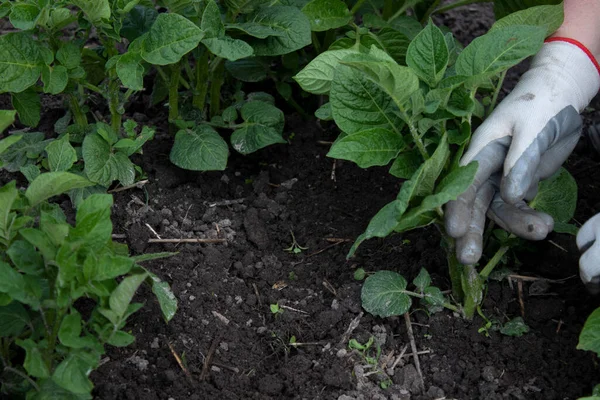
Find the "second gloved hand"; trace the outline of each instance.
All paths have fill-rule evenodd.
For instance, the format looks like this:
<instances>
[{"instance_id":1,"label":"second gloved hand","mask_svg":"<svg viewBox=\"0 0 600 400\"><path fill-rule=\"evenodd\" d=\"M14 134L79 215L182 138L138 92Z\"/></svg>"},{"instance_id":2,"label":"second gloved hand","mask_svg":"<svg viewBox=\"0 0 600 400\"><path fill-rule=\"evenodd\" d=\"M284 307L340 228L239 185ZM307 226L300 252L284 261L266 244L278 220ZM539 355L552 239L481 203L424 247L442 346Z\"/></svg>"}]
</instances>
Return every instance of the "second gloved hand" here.
<instances>
[{"instance_id":1,"label":"second gloved hand","mask_svg":"<svg viewBox=\"0 0 600 400\"><path fill-rule=\"evenodd\" d=\"M600 78L597 65L584 50L583 46L559 40L544 44L542 49L533 59L530 69L524 74L516 87L499 105L475 132L468 150L461 160L461 166L477 160L479 167L474 182L458 199L446 204L446 232L456 239L457 259L464 264L475 264L482 255L482 235L484 230L486 214L503 228L525 239L542 240L553 228L553 220L549 215L537 212L528 207L525 201L535 197L538 182L554 174L573 150L581 134L581 120L579 114L589 103L600 87Z\"/></svg>"}]
</instances>

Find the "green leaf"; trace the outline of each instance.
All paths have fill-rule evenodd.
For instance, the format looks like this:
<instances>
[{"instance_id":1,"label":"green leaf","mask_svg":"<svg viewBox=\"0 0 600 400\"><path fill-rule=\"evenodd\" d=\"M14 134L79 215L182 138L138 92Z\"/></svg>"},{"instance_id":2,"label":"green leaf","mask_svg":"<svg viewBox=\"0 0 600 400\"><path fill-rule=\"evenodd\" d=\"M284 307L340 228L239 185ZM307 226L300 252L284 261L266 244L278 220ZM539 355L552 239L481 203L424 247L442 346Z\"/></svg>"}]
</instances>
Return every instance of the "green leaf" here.
<instances>
[{"instance_id":1,"label":"green leaf","mask_svg":"<svg viewBox=\"0 0 600 400\"><path fill-rule=\"evenodd\" d=\"M35 27L40 14L40 9L37 5L31 4L21 3L17 3L12 5L11 13L9 19L12 25L16 28L20 30L29 30Z\"/></svg>"},{"instance_id":2,"label":"green leaf","mask_svg":"<svg viewBox=\"0 0 600 400\"><path fill-rule=\"evenodd\" d=\"M61 387L71 392L78 394L89 394L93 388L93 385L88 376L91 371L96 368L99 362L99 355L95 352L88 352L79 350L77 351L71 351L67 356L56 368L52 376L53 381Z\"/></svg>"},{"instance_id":3,"label":"green leaf","mask_svg":"<svg viewBox=\"0 0 600 400\"><path fill-rule=\"evenodd\" d=\"M83 11L86 16L88 20L94 24L98 24L102 20L108 20L111 16L111 10L109 0L71 0L70 2L74 5L78 7Z\"/></svg>"},{"instance_id":4,"label":"green leaf","mask_svg":"<svg viewBox=\"0 0 600 400\"><path fill-rule=\"evenodd\" d=\"M375 45L383 50L393 58L398 63L402 65L406 65L406 59L407 53L411 40L404 34L396 30L389 28L382 28L376 35L371 32L370 31L369 36L363 36L360 43L366 46L367 38L372 40Z\"/></svg>"},{"instance_id":5,"label":"green leaf","mask_svg":"<svg viewBox=\"0 0 600 400\"><path fill-rule=\"evenodd\" d=\"M40 169L37 165L33 164L29 164L20 168L19 170L25 177L30 184L33 180L34 180L41 174L41 170Z\"/></svg>"},{"instance_id":6,"label":"green leaf","mask_svg":"<svg viewBox=\"0 0 600 400\"><path fill-rule=\"evenodd\" d=\"M352 54L344 58L341 63L349 66L362 72L367 79L374 83L392 98L402 113L406 113L406 101L410 99L411 95L419 89L419 82L417 77L411 69L396 64L393 60L387 61L379 56L375 48L372 47L369 55L359 54Z\"/></svg>"},{"instance_id":7,"label":"green leaf","mask_svg":"<svg viewBox=\"0 0 600 400\"><path fill-rule=\"evenodd\" d=\"M317 109L314 114L316 118L317 118L324 121L329 121L333 120L331 108L331 103L327 102Z\"/></svg>"},{"instance_id":8,"label":"green leaf","mask_svg":"<svg viewBox=\"0 0 600 400\"><path fill-rule=\"evenodd\" d=\"M84 171L88 178L93 182L104 186L108 186L115 180L126 186L134 183L135 177L135 170L134 166L125 153L119 151L115 152L111 151L110 145L97 133L93 133L86 136L83 142L82 149L82 153L84 161Z\"/></svg>"},{"instance_id":9,"label":"green leaf","mask_svg":"<svg viewBox=\"0 0 600 400\"><path fill-rule=\"evenodd\" d=\"M258 8L263 5L265 5L272 2L272 0L225 0L225 3L229 9L236 13L246 14L254 12Z\"/></svg>"},{"instance_id":10,"label":"green leaf","mask_svg":"<svg viewBox=\"0 0 600 400\"><path fill-rule=\"evenodd\" d=\"M378 271L366 279L361 292L361 299L363 308L372 315L384 318L388 317L401 315L405 313L409 310L412 303L410 296L406 294L407 281L399 274L392 271Z\"/></svg>"},{"instance_id":11,"label":"green leaf","mask_svg":"<svg viewBox=\"0 0 600 400\"><path fill-rule=\"evenodd\" d=\"M198 125L193 129L180 130L176 135L174 143L170 153L170 158L171 162L181 168L185 169L198 171L217 170L225 170L229 152L227 144L223 138L212 128L206 125Z\"/></svg>"},{"instance_id":12,"label":"green leaf","mask_svg":"<svg viewBox=\"0 0 600 400\"><path fill-rule=\"evenodd\" d=\"M21 340L18 339L16 343L26 351L25 359L23 365L28 374L37 378L46 378L50 376L50 372L43 357L43 350L46 346L41 345L28 338L29 339Z\"/></svg>"},{"instance_id":13,"label":"green leaf","mask_svg":"<svg viewBox=\"0 0 600 400\"><path fill-rule=\"evenodd\" d=\"M444 34L431 21L410 43L406 56L406 63L417 75L431 87L435 87L444 76L449 59L449 54Z\"/></svg>"},{"instance_id":14,"label":"green leaf","mask_svg":"<svg viewBox=\"0 0 600 400\"><path fill-rule=\"evenodd\" d=\"M225 28L229 30L236 30L259 39L264 39L270 36L284 36L284 32L275 28L274 26L263 25L262 23L250 21L241 23L229 24L225 25Z\"/></svg>"},{"instance_id":15,"label":"green leaf","mask_svg":"<svg viewBox=\"0 0 600 400\"><path fill-rule=\"evenodd\" d=\"M0 306L0 337L18 337L27 325L31 324L30 316L25 308L18 301L14 301L6 306Z\"/></svg>"},{"instance_id":16,"label":"green leaf","mask_svg":"<svg viewBox=\"0 0 600 400\"><path fill-rule=\"evenodd\" d=\"M56 248L53 244L48 235L44 232L34 228L24 228L19 231L20 235L28 242L37 248L42 254L42 255L47 262L54 260L56 253Z\"/></svg>"},{"instance_id":17,"label":"green leaf","mask_svg":"<svg viewBox=\"0 0 600 400\"><path fill-rule=\"evenodd\" d=\"M404 34L412 41L416 36L423 28L419 21L414 17L403 15L393 20L389 25L392 28Z\"/></svg>"},{"instance_id":18,"label":"green leaf","mask_svg":"<svg viewBox=\"0 0 600 400\"><path fill-rule=\"evenodd\" d=\"M27 281L24 276L17 272L8 264L0 260L0 276L2 276L2 280L0 280L0 292L5 293L12 297L12 298L28 305L37 306L39 303L39 298L29 285L31 281Z\"/></svg>"},{"instance_id":19,"label":"green leaf","mask_svg":"<svg viewBox=\"0 0 600 400\"><path fill-rule=\"evenodd\" d=\"M83 273L85 278L89 280L102 281L115 278L126 274L130 271L134 264L134 260L127 256L120 256L107 253L103 253L100 257L96 258L96 256L92 254L88 255L84 263Z\"/></svg>"},{"instance_id":20,"label":"green leaf","mask_svg":"<svg viewBox=\"0 0 600 400\"><path fill-rule=\"evenodd\" d=\"M529 332L529 328L524 321L522 317L516 317L504 324L500 330L500 333L508 336L519 337L524 334Z\"/></svg>"},{"instance_id":21,"label":"green leaf","mask_svg":"<svg viewBox=\"0 0 600 400\"><path fill-rule=\"evenodd\" d=\"M141 64L142 59L139 53L130 51L120 56L116 64L116 72L124 87L134 90L143 90L143 80L144 68Z\"/></svg>"},{"instance_id":22,"label":"green leaf","mask_svg":"<svg viewBox=\"0 0 600 400\"><path fill-rule=\"evenodd\" d=\"M204 38L216 38L224 36L225 30L223 23L221 19L221 14L218 6L214 0L209 0L204 10L201 21L200 27L204 33Z\"/></svg>"},{"instance_id":23,"label":"green leaf","mask_svg":"<svg viewBox=\"0 0 600 400\"><path fill-rule=\"evenodd\" d=\"M56 95L64 91L68 83L69 76L68 73L67 68L61 65L57 65L53 67L49 66L45 67L42 71L41 79L44 84L44 93L52 94Z\"/></svg>"},{"instance_id":24,"label":"green leaf","mask_svg":"<svg viewBox=\"0 0 600 400\"><path fill-rule=\"evenodd\" d=\"M13 180L0 188L0 237L6 239L6 244L9 242L11 234L10 230L16 215L10 211L19 194L18 190L16 188L16 182Z\"/></svg>"},{"instance_id":25,"label":"green leaf","mask_svg":"<svg viewBox=\"0 0 600 400\"><path fill-rule=\"evenodd\" d=\"M41 254L37 252L33 245L31 243L21 240L15 240L6 251L6 253L10 258L16 268L23 273L31 275L39 275L44 272L44 261Z\"/></svg>"},{"instance_id":26,"label":"green leaf","mask_svg":"<svg viewBox=\"0 0 600 400\"><path fill-rule=\"evenodd\" d=\"M143 43L141 55L143 59L152 64L161 65L171 64L177 62L186 54L198 46L203 37L203 31L192 22L186 18L178 14L168 13L159 14Z\"/></svg>"},{"instance_id":27,"label":"green leaf","mask_svg":"<svg viewBox=\"0 0 600 400\"><path fill-rule=\"evenodd\" d=\"M26 132L21 134L20 133L21 140L16 141L11 147L9 151L4 152L0 157L3 168L10 172L15 172L19 171L21 167L31 164L39 157L46 147L52 140L44 140L45 136L44 133L38 132Z\"/></svg>"},{"instance_id":28,"label":"green leaf","mask_svg":"<svg viewBox=\"0 0 600 400\"><path fill-rule=\"evenodd\" d=\"M93 185L94 184L87 179L69 172L59 171L61 172L53 172L43 173L30 184L25 193L25 197L28 199L31 206L35 206L51 197L65 193L71 189L80 188Z\"/></svg>"},{"instance_id":29,"label":"green leaf","mask_svg":"<svg viewBox=\"0 0 600 400\"><path fill-rule=\"evenodd\" d=\"M335 71L330 92L330 100L333 118L339 128L346 133L351 134L364 130L377 127L398 132L402 125L402 119L398 116L399 111L392 98L360 72L344 65L340 65Z\"/></svg>"},{"instance_id":30,"label":"green leaf","mask_svg":"<svg viewBox=\"0 0 600 400\"><path fill-rule=\"evenodd\" d=\"M126 347L132 344L135 340L134 336L126 332L120 330L115 332L114 332L108 340L107 343L113 346L120 347Z\"/></svg>"},{"instance_id":31,"label":"green leaf","mask_svg":"<svg viewBox=\"0 0 600 400\"><path fill-rule=\"evenodd\" d=\"M416 197L429 195L434 192L435 183L450 156L450 151L447 139L447 135L443 135L434 153L423 165L423 171L419 178L419 180L414 196Z\"/></svg>"},{"instance_id":32,"label":"green leaf","mask_svg":"<svg viewBox=\"0 0 600 400\"><path fill-rule=\"evenodd\" d=\"M122 280L117 287L111 294L109 300L110 309L119 317L123 317L126 312L133 297L138 288L147 276L147 274L143 273L129 276Z\"/></svg>"},{"instance_id":33,"label":"green leaf","mask_svg":"<svg viewBox=\"0 0 600 400\"><path fill-rule=\"evenodd\" d=\"M373 166L383 166L388 164L391 160L395 158L405 145L403 138L399 134L385 129L377 128L367 130L358 132L352 135L347 136L334 143L327 155L329 157L353 161L361 168L367 168Z\"/></svg>"},{"instance_id":34,"label":"green leaf","mask_svg":"<svg viewBox=\"0 0 600 400\"><path fill-rule=\"evenodd\" d=\"M546 29L541 27L525 26L510 26L493 30L475 39L464 49L458 57L455 66L457 75L474 76L482 75L488 76L497 74L517 64L526 58L537 53L543 45Z\"/></svg>"},{"instance_id":35,"label":"green leaf","mask_svg":"<svg viewBox=\"0 0 600 400\"><path fill-rule=\"evenodd\" d=\"M551 177L539 183L537 196L530 202L530 207L542 212L544 212L552 216L556 223L561 223L566 224L573 218L577 203L577 185L575 180L566 169L562 168ZM559 229L565 226L559 224Z\"/></svg>"},{"instance_id":36,"label":"green leaf","mask_svg":"<svg viewBox=\"0 0 600 400\"><path fill-rule=\"evenodd\" d=\"M259 39L253 38L248 42L253 46L256 56L273 56L286 54L303 48L311 43L311 32L310 23L307 17L297 8L288 6L273 6L260 9L248 19L249 21L269 27L280 33L278 36L269 36L263 40Z\"/></svg>"},{"instance_id":37,"label":"green leaf","mask_svg":"<svg viewBox=\"0 0 600 400\"><path fill-rule=\"evenodd\" d=\"M349 23L352 17L346 4L340 0L312 0L302 8L302 11L309 19L312 31L325 31L342 27Z\"/></svg>"},{"instance_id":38,"label":"green leaf","mask_svg":"<svg viewBox=\"0 0 600 400\"><path fill-rule=\"evenodd\" d=\"M48 164L51 171L68 171L77 160L77 155L75 150L69 141L69 135L67 134L63 136L63 137L52 142L45 148L48 155Z\"/></svg>"},{"instance_id":39,"label":"green leaf","mask_svg":"<svg viewBox=\"0 0 600 400\"><path fill-rule=\"evenodd\" d=\"M403 179L409 179L417 170L421 164L422 159L418 151L408 151L400 154L394 161L389 171L390 174L396 177Z\"/></svg>"},{"instance_id":40,"label":"green leaf","mask_svg":"<svg viewBox=\"0 0 600 400\"><path fill-rule=\"evenodd\" d=\"M203 39L202 42L213 54L231 61L236 61L240 59L252 56L254 52L253 48L249 44L242 40L232 38L228 36L218 38Z\"/></svg>"},{"instance_id":41,"label":"green leaf","mask_svg":"<svg viewBox=\"0 0 600 400\"><path fill-rule=\"evenodd\" d=\"M253 57L234 61L236 62L228 61L225 62L225 67L228 72L237 79L243 82L259 82L267 78L268 65L262 61L254 57Z\"/></svg>"},{"instance_id":42,"label":"green leaf","mask_svg":"<svg viewBox=\"0 0 600 400\"><path fill-rule=\"evenodd\" d=\"M82 326L82 322L81 315L76 310L72 310L62 320L58 334L58 338L63 345L68 347L77 349L84 348L95 348L101 351L102 350L102 346L98 340L93 336L81 336Z\"/></svg>"},{"instance_id":43,"label":"green leaf","mask_svg":"<svg viewBox=\"0 0 600 400\"><path fill-rule=\"evenodd\" d=\"M6 92L19 93L36 83L42 71L44 64L39 47L30 34L26 33L9 33L0 36L0 93Z\"/></svg>"},{"instance_id":44,"label":"green leaf","mask_svg":"<svg viewBox=\"0 0 600 400\"><path fill-rule=\"evenodd\" d=\"M125 17L123 20L123 24L120 31L120 34L131 42L150 30L158 15L157 10L152 7L148 7L139 5L136 5Z\"/></svg>"},{"instance_id":45,"label":"green leaf","mask_svg":"<svg viewBox=\"0 0 600 400\"><path fill-rule=\"evenodd\" d=\"M40 96L32 88L18 93L12 93L11 96L12 106L16 109L21 123L28 126L33 127L37 126L39 123L41 115L41 105Z\"/></svg>"},{"instance_id":46,"label":"green leaf","mask_svg":"<svg viewBox=\"0 0 600 400\"><path fill-rule=\"evenodd\" d=\"M430 286L431 282L431 278L428 272L423 268L422 267L419 273L415 278L412 283L416 286L419 291L422 292L428 287Z\"/></svg>"},{"instance_id":47,"label":"green leaf","mask_svg":"<svg viewBox=\"0 0 600 400\"><path fill-rule=\"evenodd\" d=\"M564 17L564 9L563 4L559 4L555 5L542 5L529 8L510 14L494 23L491 30L517 25L538 26L546 29L546 37L551 35L554 32L562 25Z\"/></svg>"},{"instance_id":48,"label":"green leaf","mask_svg":"<svg viewBox=\"0 0 600 400\"><path fill-rule=\"evenodd\" d=\"M0 110L0 133L4 132L4 130L13 124L15 120L16 114L16 110ZM14 135L3 139L0 142L0 154L4 152L9 146L13 144L17 141L20 140L21 136Z\"/></svg>"},{"instance_id":49,"label":"green leaf","mask_svg":"<svg viewBox=\"0 0 600 400\"><path fill-rule=\"evenodd\" d=\"M439 288L430 286L424 289L424 293L425 297L421 301L427 308L429 312L433 313L441 311L446 303L446 299L445 297Z\"/></svg>"},{"instance_id":50,"label":"green leaf","mask_svg":"<svg viewBox=\"0 0 600 400\"><path fill-rule=\"evenodd\" d=\"M173 318L176 312L178 307L178 303L177 299L173 293L168 283L160 280L157 276L151 274L150 276L152 280L152 291L156 297L159 303L160 308L164 319L167 323Z\"/></svg>"},{"instance_id":51,"label":"green leaf","mask_svg":"<svg viewBox=\"0 0 600 400\"><path fill-rule=\"evenodd\" d=\"M283 130L284 120L284 113L276 107L268 103L256 100L245 103L241 110L241 115L244 121L239 129L235 130L231 137L231 143L234 149L242 154L248 154L275 143L287 143L281 136Z\"/></svg>"},{"instance_id":52,"label":"green leaf","mask_svg":"<svg viewBox=\"0 0 600 400\"><path fill-rule=\"evenodd\" d=\"M358 52L353 49L342 49L340 50L332 50L322 53L315 58L294 77L303 90L315 94L326 94L329 92L336 68L339 66L339 61L351 54Z\"/></svg>"},{"instance_id":53,"label":"green leaf","mask_svg":"<svg viewBox=\"0 0 600 400\"><path fill-rule=\"evenodd\" d=\"M366 275L366 271L362 268L357 268L354 273L353 276L354 279L358 281L361 281L365 279Z\"/></svg>"},{"instance_id":54,"label":"green leaf","mask_svg":"<svg viewBox=\"0 0 600 400\"><path fill-rule=\"evenodd\" d=\"M71 232L69 238L72 240L80 240L84 242L86 246L92 249L98 250L104 247L111 240L112 226L110 216L113 199L111 195L105 194L92 194L80 203L77 211L75 228Z\"/></svg>"}]
</instances>

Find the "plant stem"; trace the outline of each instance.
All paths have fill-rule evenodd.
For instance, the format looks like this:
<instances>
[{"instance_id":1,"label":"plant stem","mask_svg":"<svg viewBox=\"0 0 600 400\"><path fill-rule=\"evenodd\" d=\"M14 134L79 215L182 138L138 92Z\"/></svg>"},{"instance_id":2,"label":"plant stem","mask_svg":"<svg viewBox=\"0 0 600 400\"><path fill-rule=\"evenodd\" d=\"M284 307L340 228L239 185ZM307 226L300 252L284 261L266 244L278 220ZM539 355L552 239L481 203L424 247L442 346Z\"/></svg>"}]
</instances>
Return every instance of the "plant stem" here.
<instances>
[{"instance_id":1,"label":"plant stem","mask_svg":"<svg viewBox=\"0 0 600 400\"><path fill-rule=\"evenodd\" d=\"M358 0L355 4L350 11L350 12L353 16L362 6L365 2L367 0Z\"/></svg>"},{"instance_id":2,"label":"plant stem","mask_svg":"<svg viewBox=\"0 0 600 400\"><path fill-rule=\"evenodd\" d=\"M412 138L420 153L424 160L430 159L429 158L429 154L428 154L420 137L417 130L412 121L405 113L406 118L405 119L409 128Z\"/></svg>"},{"instance_id":3,"label":"plant stem","mask_svg":"<svg viewBox=\"0 0 600 400\"><path fill-rule=\"evenodd\" d=\"M387 21L388 23L391 22L402 15L403 14L404 14L409 7L408 1L405 1L403 5L397 10L395 14L390 17Z\"/></svg>"},{"instance_id":4,"label":"plant stem","mask_svg":"<svg viewBox=\"0 0 600 400\"><path fill-rule=\"evenodd\" d=\"M503 71L500 76L493 95L490 106L487 112L486 117L490 115L493 111L497 103L498 96L503 84L507 71Z\"/></svg>"},{"instance_id":5,"label":"plant stem","mask_svg":"<svg viewBox=\"0 0 600 400\"><path fill-rule=\"evenodd\" d=\"M221 89L224 82L224 64L222 58L216 58L211 62L216 63L212 70L211 77L210 100L210 112L209 114L211 118L219 114L220 112L220 103Z\"/></svg>"},{"instance_id":6,"label":"plant stem","mask_svg":"<svg viewBox=\"0 0 600 400\"><path fill-rule=\"evenodd\" d=\"M111 115L111 126L114 131L118 134L120 132L121 124L121 119L122 117L119 111L119 103L120 87L119 83L115 77L111 76L109 83L109 94L108 92L109 100L109 108Z\"/></svg>"},{"instance_id":7,"label":"plant stem","mask_svg":"<svg viewBox=\"0 0 600 400\"><path fill-rule=\"evenodd\" d=\"M442 232L443 237L442 241L442 245L445 249L447 258L447 262L449 269L449 273L451 281L452 291L453 295L457 301L461 301L464 297L464 292L462 287L461 278L461 274L462 264L459 263L456 257L455 250L455 243L453 238Z\"/></svg>"},{"instance_id":8,"label":"plant stem","mask_svg":"<svg viewBox=\"0 0 600 400\"><path fill-rule=\"evenodd\" d=\"M94 92L103 96L106 94L98 87L88 82L82 82L81 85L86 88Z\"/></svg>"},{"instance_id":9,"label":"plant stem","mask_svg":"<svg viewBox=\"0 0 600 400\"><path fill-rule=\"evenodd\" d=\"M421 24L423 25L427 23L429 19L432 14L436 9L441 1L442 0L435 0L433 3L427 10L421 19Z\"/></svg>"},{"instance_id":10,"label":"plant stem","mask_svg":"<svg viewBox=\"0 0 600 400\"><path fill-rule=\"evenodd\" d=\"M464 293L463 306L463 312L465 319L472 320L477 306L482 302L482 279L473 265L463 265L461 273L461 285Z\"/></svg>"},{"instance_id":11,"label":"plant stem","mask_svg":"<svg viewBox=\"0 0 600 400\"><path fill-rule=\"evenodd\" d=\"M69 97L69 107L73 115L73 119L75 123L78 127L84 128L88 126L88 121L86 116L81 109L78 99L73 93L67 97Z\"/></svg>"},{"instance_id":12,"label":"plant stem","mask_svg":"<svg viewBox=\"0 0 600 400\"><path fill-rule=\"evenodd\" d=\"M448 11L455 8L459 7L476 3L479 3L490 2L494 0L461 0L444 6L443 6L434 11L434 13L440 13Z\"/></svg>"},{"instance_id":13,"label":"plant stem","mask_svg":"<svg viewBox=\"0 0 600 400\"><path fill-rule=\"evenodd\" d=\"M314 48L317 54L320 54L321 52L321 45L316 33L317 32L313 32L311 33L312 43Z\"/></svg>"},{"instance_id":14,"label":"plant stem","mask_svg":"<svg viewBox=\"0 0 600 400\"><path fill-rule=\"evenodd\" d=\"M490 274L506 253L509 249L511 247L507 246L503 246L499 249L498 249L492 258L486 265L480 273L480 275L483 279L487 279L488 278Z\"/></svg>"},{"instance_id":15,"label":"plant stem","mask_svg":"<svg viewBox=\"0 0 600 400\"><path fill-rule=\"evenodd\" d=\"M405 290L401 291L405 294L422 299L426 298L427 296L416 292ZM449 303L442 303L443 307L456 312L459 312L459 309L455 306Z\"/></svg>"},{"instance_id":16,"label":"plant stem","mask_svg":"<svg viewBox=\"0 0 600 400\"><path fill-rule=\"evenodd\" d=\"M393 10L393 5L394 1L392 0L385 0L384 3L382 17L385 21L386 20L392 16Z\"/></svg>"},{"instance_id":17,"label":"plant stem","mask_svg":"<svg viewBox=\"0 0 600 400\"><path fill-rule=\"evenodd\" d=\"M200 112L204 111L208 86L207 82L208 80L208 60L209 52L204 50L200 57L196 60L195 67L195 88L193 96L193 104Z\"/></svg>"},{"instance_id":18,"label":"plant stem","mask_svg":"<svg viewBox=\"0 0 600 400\"><path fill-rule=\"evenodd\" d=\"M171 66L171 75L169 85L169 123L179 118L178 103L178 91L180 82L181 68L180 63L177 63Z\"/></svg>"},{"instance_id":19,"label":"plant stem","mask_svg":"<svg viewBox=\"0 0 600 400\"><path fill-rule=\"evenodd\" d=\"M3 371L6 371L11 372L23 378L29 382L35 389L38 392L40 392L40 388L32 378L26 374L12 367L6 366Z\"/></svg>"}]
</instances>

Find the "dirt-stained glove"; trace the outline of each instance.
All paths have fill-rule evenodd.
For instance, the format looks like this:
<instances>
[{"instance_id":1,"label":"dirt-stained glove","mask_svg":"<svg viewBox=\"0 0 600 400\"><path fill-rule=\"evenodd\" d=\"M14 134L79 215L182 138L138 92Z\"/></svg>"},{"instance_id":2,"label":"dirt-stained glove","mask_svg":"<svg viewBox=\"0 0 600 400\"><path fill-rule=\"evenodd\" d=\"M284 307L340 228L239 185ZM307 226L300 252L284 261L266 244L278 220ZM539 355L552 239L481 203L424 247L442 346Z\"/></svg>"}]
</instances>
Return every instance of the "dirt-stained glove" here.
<instances>
[{"instance_id":1,"label":"dirt-stained glove","mask_svg":"<svg viewBox=\"0 0 600 400\"><path fill-rule=\"evenodd\" d=\"M577 235L577 246L583 253L579 260L580 272L580 276L583 282L587 285L591 292L597 293L600 292L600 214L597 214L582 226Z\"/></svg>"},{"instance_id":2,"label":"dirt-stained glove","mask_svg":"<svg viewBox=\"0 0 600 400\"><path fill-rule=\"evenodd\" d=\"M538 182L556 172L574 148L581 134L581 119L578 115L589 103L600 87L600 66L584 46L570 39L554 38L548 41L532 61L530 69L523 75L515 88L498 106L476 131L467 151L461 160L461 166L477 160L479 167L473 184L458 199L447 204L445 220L447 233L456 239L457 259L464 264L474 264L480 259L482 252L482 238L486 215L505 229L525 239L542 240L553 228L553 220L549 215L531 210L524 201L535 197Z\"/></svg>"}]
</instances>

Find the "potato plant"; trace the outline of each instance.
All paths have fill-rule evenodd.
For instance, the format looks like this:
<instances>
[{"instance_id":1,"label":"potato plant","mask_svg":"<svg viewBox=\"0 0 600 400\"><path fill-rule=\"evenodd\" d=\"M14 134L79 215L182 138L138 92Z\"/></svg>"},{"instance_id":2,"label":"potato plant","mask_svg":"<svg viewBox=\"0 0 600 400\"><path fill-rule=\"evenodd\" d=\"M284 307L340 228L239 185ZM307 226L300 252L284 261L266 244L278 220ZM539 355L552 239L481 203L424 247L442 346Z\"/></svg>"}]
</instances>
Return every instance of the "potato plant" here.
<instances>
[{"instance_id":1,"label":"potato plant","mask_svg":"<svg viewBox=\"0 0 600 400\"><path fill-rule=\"evenodd\" d=\"M391 165L389 173L405 181L395 200L383 207L373 218L364 232L355 242L347 256L352 256L363 241L375 237L382 237L434 224L440 229L448 256L448 264L455 297L462 300L462 314L471 319L482 299L483 283L510 247L509 237L479 272L474 265L460 265L454 256L452 239L443 231L443 205L464 192L473 181L477 167L476 162L460 167L458 163L470 139L473 125L493 111L506 70L539 51L545 38L562 24L562 5L546 5L527 9L501 18L488 32L462 49L450 32L446 33L429 21L424 28L415 20L403 19L401 24L386 21L369 14L363 16L364 26L356 26L308 64L295 78L305 91L330 97L329 101L315 113L319 118L333 120L342 132L327 153L330 157L352 161L362 168ZM564 169L549 181L533 204L538 208L555 216L557 227L572 230L566 223L572 218L576 193L572 179ZM406 280L399 275L394 279L386 279L387 285L377 285L372 292L368 281L378 279L375 274L367 279L363 291L363 304L369 312L383 316L402 314L410 308L410 299L406 291ZM570 183L566 196L556 195ZM373 308L368 304L393 305L389 307ZM558 216L556 210L564 211Z\"/></svg>"},{"instance_id":2,"label":"potato plant","mask_svg":"<svg viewBox=\"0 0 600 400\"><path fill-rule=\"evenodd\" d=\"M135 339L124 327L128 318L141 307L142 303L132 303L133 296L142 282L147 282L158 299L165 321L170 321L177 308L177 302L167 283L140 266L139 262L168 255L154 254L129 257L127 246L111 241L112 223L110 219L112 196L105 194L90 195L78 207L75 226L66 223L66 217L58 205L49 203L48 199L72 189L85 187L94 184L83 177L62 171L44 173L35 178L25 192L18 189L14 181L0 188L0 342L0 393L11 398L46 399L57 398L90 399L93 385L88 376L98 365L107 345L122 347L130 345Z\"/></svg>"}]
</instances>

